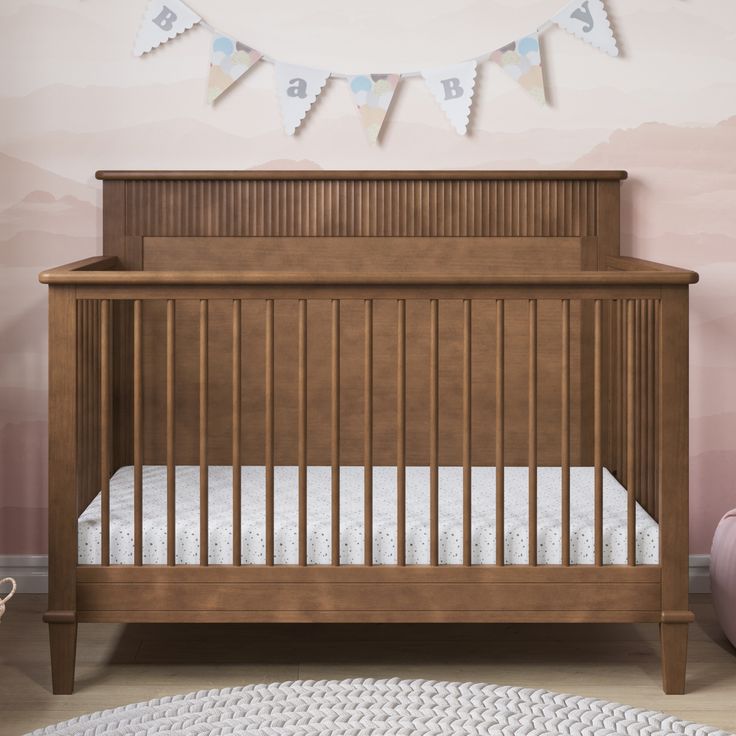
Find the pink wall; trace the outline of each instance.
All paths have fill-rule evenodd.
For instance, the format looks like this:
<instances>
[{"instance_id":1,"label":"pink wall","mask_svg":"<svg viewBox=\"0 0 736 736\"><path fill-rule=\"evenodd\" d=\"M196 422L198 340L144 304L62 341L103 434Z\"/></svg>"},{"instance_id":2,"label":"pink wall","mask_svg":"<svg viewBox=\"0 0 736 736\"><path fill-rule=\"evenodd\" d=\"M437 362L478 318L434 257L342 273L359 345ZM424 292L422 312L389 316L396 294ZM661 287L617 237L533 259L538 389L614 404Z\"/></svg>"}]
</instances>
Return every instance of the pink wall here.
<instances>
[{"instance_id":1,"label":"pink wall","mask_svg":"<svg viewBox=\"0 0 736 736\"><path fill-rule=\"evenodd\" d=\"M692 290L691 427L692 552L707 552L715 522L736 500L736 316L736 43L736 4L728 0L608 0L625 55L613 60L557 30L544 36L551 106L540 109L495 67L481 66L470 135L461 139L448 126L434 100L419 80L408 80L397 97L381 148L367 145L344 82L332 80L296 139L282 135L270 66L262 63L212 110L204 105L208 34L198 29L140 61L129 52L145 1L3 0L0 15L0 190L0 554L45 551L46 322L44 289L35 280L40 269L99 251L100 189L92 174L97 168L625 168L632 176L624 187L624 251L699 270L702 282ZM335 0L247 4L239 0L190 0L214 24L240 35L242 40L286 60L353 71L390 71L449 63L484 52L534 28L559 8L560 0L377 0L360 8Z\"/></svg>"}]
</instances>

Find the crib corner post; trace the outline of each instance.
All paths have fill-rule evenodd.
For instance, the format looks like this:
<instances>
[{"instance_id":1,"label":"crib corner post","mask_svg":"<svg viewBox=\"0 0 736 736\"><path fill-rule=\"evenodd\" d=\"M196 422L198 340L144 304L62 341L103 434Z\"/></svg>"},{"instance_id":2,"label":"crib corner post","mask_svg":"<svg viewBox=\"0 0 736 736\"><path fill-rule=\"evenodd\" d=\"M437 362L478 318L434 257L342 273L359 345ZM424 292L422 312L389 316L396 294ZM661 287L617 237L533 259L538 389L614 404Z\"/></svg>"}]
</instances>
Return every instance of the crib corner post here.
<instances>
[{"instance_id":1,"label":"crib corner post","mask_svg":"<svg viewBox=\"0 0 736 736\"><path fill-rule=\"evenodd\" d=\"M54 694L69 694L73 690L77 626L76 603L77 527L77 384L78 340L77 296L75 287L58 285L49 288L49 475L48 486L49 530L49 583L48 610L43 619L49 624L53 690Z\"/></svg>"},{"instance_id":2,"label":"crib corner post","mask_svg":"<svg viewBox=\"0 0 736 736\"><path fill-rule=\"evenodd\" d=\"M686 286L662 287L661 297L659 343L660 358L659 379L660 400L659 405L659 498L658 519L660 527L661 611L660 633L663 689L670 694L684 693L687 652L688 625L694 618L688 603L689 571L689 410L688 290Z\"/></svg>"}]
</instances>

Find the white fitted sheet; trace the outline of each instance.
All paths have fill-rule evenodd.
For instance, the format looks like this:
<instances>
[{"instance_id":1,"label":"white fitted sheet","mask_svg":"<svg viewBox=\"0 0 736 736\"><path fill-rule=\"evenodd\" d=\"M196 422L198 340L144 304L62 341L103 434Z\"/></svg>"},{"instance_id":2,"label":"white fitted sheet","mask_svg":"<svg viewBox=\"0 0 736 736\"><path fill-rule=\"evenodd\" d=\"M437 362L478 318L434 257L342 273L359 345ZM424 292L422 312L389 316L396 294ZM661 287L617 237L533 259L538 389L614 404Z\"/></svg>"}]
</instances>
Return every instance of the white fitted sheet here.
<instances>
[{"instance_id":1,"label":"white fitted sheet","mask_svg":"<svg viewBox=\"0 0 736 736\"><path fill-rule=\"evenodd\" d=\"M242 467L242 514L241 559L242 564L263 564L265 560L265 470L263 466ZM176 469L176 560L178 564L199 564L199 467L179 465ZM143 564L166 564L166 468L162 466L143 467ZM291 466L275 467L275 564L298 564L298 468ZM230 564L232 560L232 469L228 466L209 467L209 564ZM308 564L331 564L331 468L315 466L308 468ZM528 468L511 466L505 470L505 564L528 564ZM439 468L439 564L462 564L462 467ZM406 479L406 564L429 564L429 467L408 467ZM561 564L561 472L559 467L538 468L538 564ZM472 564L495 564L495 468L477 467L472 472ZM590 467L571 468L571 564L594 563L594 469ZM374 467L373 555L375 564L396 564L396 467ZM341 476L340 563L363 564L363 467L342 467ZM133 564L133 467L119 468L110 482L110 564ZM604 564L627 564L627 491L605 468L603 472ZM79 564L100 564L101 498L99 493L79 519ZM638 503L636 509L636 555L638 564L657 564L659 560L658 525Z\"/></svg>"}]
</instances>

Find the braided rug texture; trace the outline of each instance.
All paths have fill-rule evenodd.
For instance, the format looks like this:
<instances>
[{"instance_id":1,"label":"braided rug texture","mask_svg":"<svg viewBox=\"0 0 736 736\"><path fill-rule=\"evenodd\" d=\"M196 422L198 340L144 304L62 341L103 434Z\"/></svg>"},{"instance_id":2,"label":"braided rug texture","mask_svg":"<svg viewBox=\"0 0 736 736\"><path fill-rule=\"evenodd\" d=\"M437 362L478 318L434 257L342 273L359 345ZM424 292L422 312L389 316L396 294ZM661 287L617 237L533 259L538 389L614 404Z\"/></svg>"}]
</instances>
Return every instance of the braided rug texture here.
<instances>
[{"instance_id":1,"label":"braided rug texture","mask_svg":"<svg viewBox=\"0 0 736 736\"><path fill-rule=\"evenodd\" d=\"M181 735L222 736L234 734L252 736L311 736L316 734L413 736L417 734L508 735L572 734L580 736L687 734L693 736L734 736L714 728L690 723L668 715L596 699L555 693L537 689L478 684L392 679L353 679L340 681L301 681L204 691L163 698L87 715L36 731L31 735L78 736L116 736Z\"/></svg>"}]
</instances>

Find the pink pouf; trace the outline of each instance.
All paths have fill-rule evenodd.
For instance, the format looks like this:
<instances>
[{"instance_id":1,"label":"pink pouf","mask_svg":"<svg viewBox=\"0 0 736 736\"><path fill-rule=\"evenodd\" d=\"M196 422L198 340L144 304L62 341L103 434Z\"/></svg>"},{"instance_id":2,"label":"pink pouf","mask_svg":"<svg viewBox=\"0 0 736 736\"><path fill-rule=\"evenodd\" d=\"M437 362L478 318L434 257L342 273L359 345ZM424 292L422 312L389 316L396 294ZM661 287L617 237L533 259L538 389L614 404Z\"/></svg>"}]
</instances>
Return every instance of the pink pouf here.
<instances>
[{"instance_id":1,"label":"pink pouf","mask_svg":"<svg viewBox=\"0 0 736 736\"><path fill-rule=\"evenodd\" d=\"M726 514L720 521L715 533L712 545L710 574L713 601L717 617L726 636L735 647L736 645L736 508Z\"/></svg>"}]
</instances>

